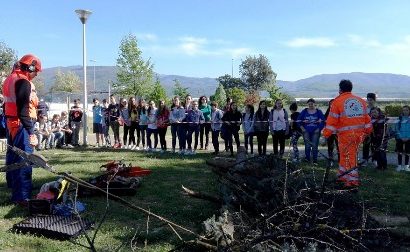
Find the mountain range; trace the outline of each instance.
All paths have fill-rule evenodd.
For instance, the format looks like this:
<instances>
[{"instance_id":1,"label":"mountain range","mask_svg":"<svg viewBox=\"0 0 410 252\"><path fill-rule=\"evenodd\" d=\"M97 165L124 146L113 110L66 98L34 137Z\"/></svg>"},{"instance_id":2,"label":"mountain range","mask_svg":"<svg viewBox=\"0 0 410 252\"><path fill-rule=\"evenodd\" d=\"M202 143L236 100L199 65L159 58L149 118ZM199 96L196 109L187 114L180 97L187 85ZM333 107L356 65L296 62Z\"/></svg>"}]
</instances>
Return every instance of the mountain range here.
<instances>
[{"instance_id":1,"label":"mountain range","mask_svg":"<svg viewBox=\"0 0 410 252\"><path fill-rule=\"evenodd\" d=\"M368 73L354 72L352 73L322 74L313 76L308 78L292 81L277 80L277 85L282 88L282 91L287 93L294 97L335 97L338 93L338 84L341 79L348 79L352 81L354 85L353 92L361 96L365 96L369 92L373 92L377 93L379 97L393 98L409 98L410 76L387 73ZM195 97L202 95L210 96L214 93L218 84L216 78L205 77L203 78L173 75L156 74L169 95L171 97L175 79L179 80L182 86L187 87L190 93ZM87 85L90 92L94 91L101 92L108 91L109 83L116 80L116 66L95 66L97 67L89 66L87 69ZM45 91L49 90L54 83L55 79L55 75L58 70L64 72L71 71L79 75L82 81L83 75L83 70L82 66L71 66L67 67L56 67L44 69L41 75L45 84ZM95 72L95 89L94 86L94 70Z\"/></svg>"}]
</instances>

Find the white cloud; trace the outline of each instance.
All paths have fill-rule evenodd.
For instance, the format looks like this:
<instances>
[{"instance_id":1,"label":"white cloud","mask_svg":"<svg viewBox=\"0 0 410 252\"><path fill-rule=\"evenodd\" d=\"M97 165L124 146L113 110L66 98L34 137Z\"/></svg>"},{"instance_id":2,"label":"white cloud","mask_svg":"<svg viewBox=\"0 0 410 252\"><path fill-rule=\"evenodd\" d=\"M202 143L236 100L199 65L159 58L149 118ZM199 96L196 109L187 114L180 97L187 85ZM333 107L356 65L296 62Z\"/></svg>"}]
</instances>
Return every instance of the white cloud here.
<instances>
[{"instance_id":1,"label":"white cloud","mask_svg":"<svg viewBox=\"0 0 410 252\"><path fill-rule=\"evenodd\" d=\"M252 49L244 47L241 48L236 48L228 49L226 50L227 54L231 55L232 58L238 58L242 56L253 54L255 53L252 53Z\"/></svg>"},{"instance_id":2,"label":"white cloud","mask_svg":"<svg viewBox=\"0 0 410 252\"><path fill-rule=\"evenodd\" d=\"M157 35L150 33L140 33L142 34L137 34L136 36L138 40L151 41L151 42L155 41L159 40L158 39Z\"/></svg>"},{"instance_id":3,"label":"white cloud","mask_svg":"<svg viewBox=\"0 0 410 252\"><path fill-rule=\"evenodd\" d=\"M201 38L189 36L179 38L180 43L178 46L180 52L189 56L227 56L235 58L248 54L252 51L250 48L242 47L229 47L232 43L232 42L220 39L211 40L206 38Z\"/></svg>"},{"instance_id":4,"label":"white cloud","mask_svg":"<svg viewBox=\"0 0 410 252\"><path fill-rule=\"evenodd\" d=\"M385 49L389 52L400 55L403 55L410 56L410 35L406 35L402 41L389 44L385 45Z\"/></svg>"},{"instance_id":5,"label":"white cloud","mask_svg":"<svg viewBox=\"0 0 410 252\"><path fill-rule=\"evenodd\" d=\"M324 48L327 47L331 47L336 46L336 45L335 41L329 38L323 37L319 37L315 38L296 38L284 43L287 45L287 46L296 48L307 47L320 47Z\"/></svg>"},{"instance_id":6,"label":"white cloud","mask_svg":"<svg viewBox=\"0 0 410 252\"><path fill-rule=\"evenodd\" d=\"M179 39L182 42L179 46L180 50L184 53L188 55L193 56L203 54L208 54L208 52L202 47L209 42L204 38L187 37L183 37Z\"/></svg>"},{"instance_id":7,"label":"white cloud","mask_svg":"<svg viewBox=\"0 0 410 252\"><path fill-rule=\"evenodd\" d=\"M189 43L200 44L204 44L208 43L208 40L205 38L200 38L189 36L184 36L186 37L182 37L178 39L184 43Z\"/></svg>"},{"instance_id":8,"label":"white cloud","mask_svg":"<svg viewBox=\"0 0 410 252\"><path fill-rule=\"evenodd\" d=\"M139 39L146 38L147 40L151 37L152 43L142 43L141 47L144 52L161 55L185 55L191 57L207 56L222 57L238 58L242 56L253 54L253 49L241 46L236 47L234 42L221 39L210 39L202 37L186 36L172 39L168 39L159 41L156 36L144 36L140 35L136 37Z\"/></svg>"},{"instance_id":9,"label":"white cloud","mask_svg":"<svg viewBox=\"0 0 410 252\"><path fill-rule=\"evenodd\" d=\"M383 43L376 39L371 39L358 35L352 34L354 35L348 35L349 41L354 45L366 48L373 48L377 50L382 53L394 55L397 59L402 58L406 58L410 57L410 35L405 36L404 38L398 41L394 42L387 43Z\"/></svg>"},{"instance_id":10,"label":"white cloud","mask_svg":"<svg viewBox=\"0 0 410 252\"><path fill-rule=\"evenodd\" d=\"M352 44L367 48L376 47L381 47L382 45L382 43L377 40L373 39L368 39L356 34L352 34L347 36Z\"/></svg>"}]
</instances>

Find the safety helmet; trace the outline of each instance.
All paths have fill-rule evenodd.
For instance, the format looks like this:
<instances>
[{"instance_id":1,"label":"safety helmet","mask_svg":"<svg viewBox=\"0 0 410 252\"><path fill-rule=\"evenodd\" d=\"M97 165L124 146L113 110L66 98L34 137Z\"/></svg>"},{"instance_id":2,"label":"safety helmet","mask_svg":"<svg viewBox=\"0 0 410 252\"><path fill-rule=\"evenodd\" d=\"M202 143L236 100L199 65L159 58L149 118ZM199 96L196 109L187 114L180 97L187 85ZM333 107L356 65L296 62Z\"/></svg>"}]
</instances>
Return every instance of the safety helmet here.
<instances>
[{"instance_id":1,"label":"safety helmet","mask_svg":"<svg viewBox=\"0 0 410 252\"><path fill-rule=\"evenodd\" d=\"M30 72L35 72L33 71L40 72L42 71L41 63L40 59L36 56L32 54L26 54L28 55L24 55L19 61L19 63L27 65Z\"/></svg>"}]
</instances>

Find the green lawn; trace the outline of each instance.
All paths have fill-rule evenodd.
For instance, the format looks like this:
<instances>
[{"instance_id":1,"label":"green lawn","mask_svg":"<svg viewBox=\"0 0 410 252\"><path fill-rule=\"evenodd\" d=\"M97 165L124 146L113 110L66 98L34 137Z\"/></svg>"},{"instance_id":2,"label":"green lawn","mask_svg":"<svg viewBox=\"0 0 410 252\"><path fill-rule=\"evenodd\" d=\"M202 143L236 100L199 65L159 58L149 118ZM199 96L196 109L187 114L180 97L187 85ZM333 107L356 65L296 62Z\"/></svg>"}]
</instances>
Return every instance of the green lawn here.
<instances>
[{"instance_id":1,"label":"green lawn","mask_svg":"<svg viewBox=\"0 0 410 252\"><path fill-rule=\"evenodd\" d=\"M71 171L73 175L86 179L98 174L100 165L110 160L117 159L123 159L129 163L154 170L152 174L145 178L135 197L124 197L130 202L150 210L197 232L200 232L200 223L213 214L220 207L213 204L196 199L188 198L181 194L181 184L206 192L211 193L216 193L216 179L206 165L205 160L210 154L201 154L191 157L181 159L179 156L170 154L162 155L150 155L140 152L133 152L124 150L110 151L92 149L82 150L52 150L41 152L58 171ZM24 235L19 235L7 232L13 224L20 221L27 215L25 211L8 203L9 195L5 180L5 176L3 173L0 178L0 244L1 250L18 251L83 251L84 249L69 242L62 242ZM129 242L137 229L140 233L137 246L143 246L145 238L147 217L142 214L129 209L115 202L111 202L109 214L96 241L97 251L112 251L124 241L128 241L121 251L127 251L131 250ZM148 245L145 251L167 251L177 244L178 239L167 226L151 217L149 225ZM95 197L81 200L87 204L86 216L97 221L105 209L105 197ZM41 184L55 179L54 175L36 168L33 174L35 190L37 193ZM179 231L186 239L193 238ZM78 241L85 242L82 238Z\"/></svg>"},{"instance_id":2,"label":"green lawn","mask_svg":"<svg viewBox=\"0 0 410 252\"><path fill-rule=\"evenodd\" d=\"M197 232L201 231L200 223L217 212L219 206L209 202L187 197L181 194L181 185L212 194L217 194L217 187L216 178L204 162L212 156L208 153L201 153L195 156L181 157L175 154L153 154L124 150L109 150L88 148L72 150L51 150L41 152L58 171L71 171L73 175L86 179L98 174L100 165L110 160L124 159L128 163L152 169L153 173L144 179L142 184L135 196L125 198L137 205L148 209L173 221ZM365 200L368 206L377 208L379 212L409 216L410 200L410 174L394 172L394 166L389 166L389 170L384 172L365 167L361 172L361 176L363 185L357 197ZM2 251L85 251L87 250L69 242L61 242L48 239L25 235L20 235L7 232L13 224L19 222L27 215L25 211L8 203L9 195L5 180L5 174L0 174L0 247ZM126 241L121 251L131 251L130 240L138 229L137 246L144 247L147 219L145 215L127 208L111 200L109 214L96 240L97 251L112 251ZM151 217L149 224L148 245L144 251L167 251L179 244L178 239L167 226ZM102 214L105 207L105 199L101 197L80 199L88 205L85 216L96 221ZM38 192L40 186L44 183L55 179L55 175L36 168L33 175L35 188L34 192ZM325 162L321 161L315 173L320 180L324 170ZM179 232L186 239L193 238L183 232ZM303 164L304 168L311 171L307 164ZM85 243L83 236L77 241ZM333 168L332 175L337 170Z\"/></svg>"}]
</instances>

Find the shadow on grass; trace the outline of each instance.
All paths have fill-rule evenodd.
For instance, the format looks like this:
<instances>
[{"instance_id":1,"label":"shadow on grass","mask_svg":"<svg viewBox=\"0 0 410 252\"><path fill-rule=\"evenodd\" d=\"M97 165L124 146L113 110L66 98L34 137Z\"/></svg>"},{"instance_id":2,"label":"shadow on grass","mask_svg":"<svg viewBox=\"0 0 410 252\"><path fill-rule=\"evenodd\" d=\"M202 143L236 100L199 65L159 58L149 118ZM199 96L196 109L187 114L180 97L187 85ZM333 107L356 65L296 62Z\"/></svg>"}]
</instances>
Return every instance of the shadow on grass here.
<instances>
[{"instance_id":1,"label":"shadow on grass","mask_svg":"<svg viewBox=\"0 0 410 252\"><path fill-rule=\"evenodd\" d=\"M57 170L62 171L70 170L74 176L85 180L101 174L99 168L103 164L111 160L124 159L125 163L131 163L145 168L152 169L153 173L144 178L135 196L122 197L127 201L171 220L196 232L200 231L200 223L214 214L220 207L211 203L181 195L181 185L183 184L197 190L216 194L216 178L205 164L205 159L212 157L207 153L203 153L192 156L181 156L169 153L163 154L155 153L149 154L124 150L109 150L105 151L83 150L79 148L71 151L61 150L51 150L41 152ZM135 233L135 228L139 226L141 231L136 240L140 244L145 240L147 215L128 208L114 201L110 201L108 218L104 223L101 236L98 240L98 247L106 245L112 241L117 245L124 240L130 240ZM151 216L149 224L148 241L149 246L158 246L174 244L178 244L177 238L166 224L157 220ZM97 222L102 215L106 206L105 196L97 196L78 199L86 204L86 211L84 216ZM34 169L33 176L34 194L38 193L40 186L45 183L56 180L57 176L40 169ZM8 218L13 219L26 216L27 213L16 208L9 209L8 202L9 194L8 190L1 190L0 194L8 212L1 215ZM191 237L182 231L178 231L184 238ZM5 181L0 179L0 187L6 187Z\"/></svg>"}]
</instances>

